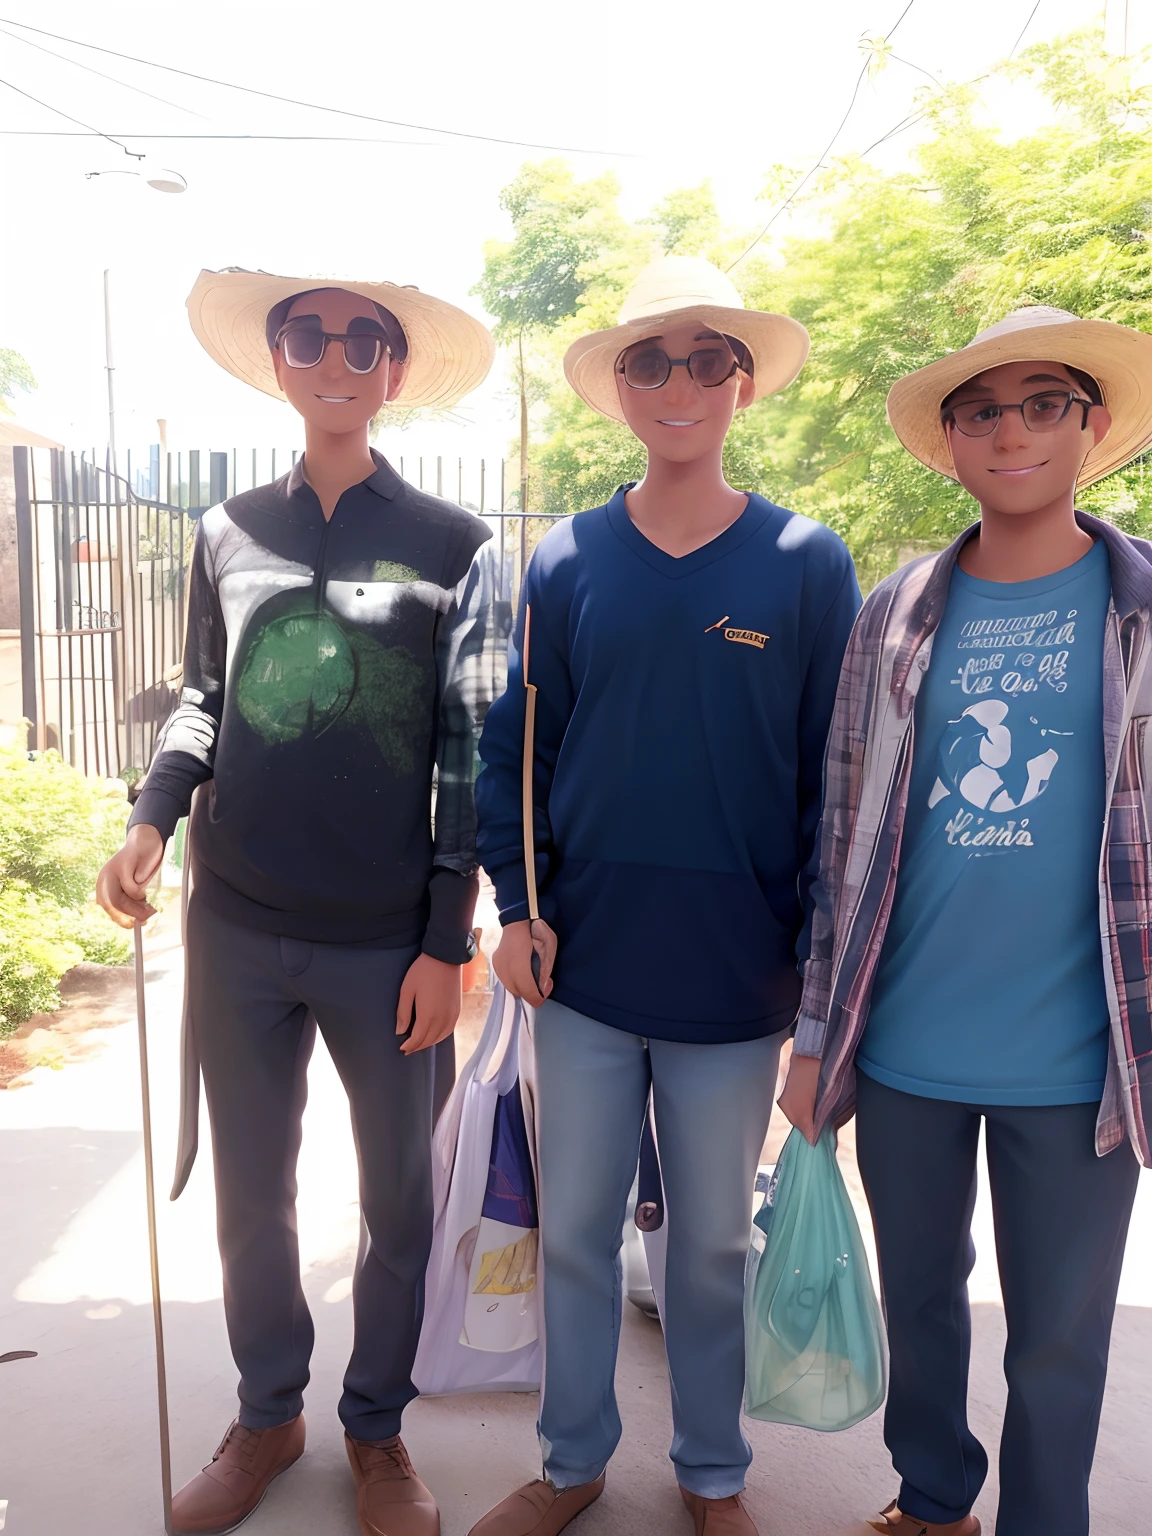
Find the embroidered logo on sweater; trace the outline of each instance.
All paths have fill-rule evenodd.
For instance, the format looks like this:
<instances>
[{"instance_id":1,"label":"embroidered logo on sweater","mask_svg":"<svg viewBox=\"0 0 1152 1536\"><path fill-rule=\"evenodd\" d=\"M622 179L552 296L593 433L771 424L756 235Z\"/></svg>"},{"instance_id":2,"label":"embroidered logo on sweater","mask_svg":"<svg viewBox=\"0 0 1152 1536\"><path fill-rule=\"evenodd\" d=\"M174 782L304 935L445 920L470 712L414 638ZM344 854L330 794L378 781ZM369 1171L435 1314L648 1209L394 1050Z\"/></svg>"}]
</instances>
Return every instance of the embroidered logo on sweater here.
<instances>
[{"instance_id":1,"label":"embroidered logo on sweater","mask_svg":"<svg viewBox=\"0 0 1152 1536\"><path fill-rule=\"evenodd\" d=\"M730 615L725 615L722 619L705 630L705 634L721 630L726 641L750 645L762 650L770 638L768 634L745 628L727 627Z\"/></svg>"}]
</instances>

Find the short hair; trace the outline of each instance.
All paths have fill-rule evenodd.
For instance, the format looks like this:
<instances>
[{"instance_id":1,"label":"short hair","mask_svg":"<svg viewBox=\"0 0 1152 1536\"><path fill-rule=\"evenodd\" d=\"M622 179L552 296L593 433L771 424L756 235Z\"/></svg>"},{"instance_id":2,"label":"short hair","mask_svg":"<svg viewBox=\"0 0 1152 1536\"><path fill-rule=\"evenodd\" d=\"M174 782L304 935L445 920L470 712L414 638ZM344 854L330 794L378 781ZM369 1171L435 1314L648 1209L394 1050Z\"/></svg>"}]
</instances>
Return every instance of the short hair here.
<instances>
[{"instance_id":1,"label":"short hair","mask_svg":"<svg viewBox=\"0 0 1152 1536\"><path fill-rule=\"evenodd\" d=\"M1105 405L1104 395L1100 385L1092 375L1085 371L1061 362L1074 381L1093 405ZM972 380L968 379L953 389L942 401L940 407L941 412L947 410L954 399Z\"/></svg>"},{"instance_id":2,"label":"short hair","mask_svg":"<svg viewBox=\"0 0 1152 1536\"><path fill-rule=\"evenodd\" d=\"M286 322L291 308L300 299L325 291L344 291L327 284L327 286L294 294L279 302L270 309L266 318L266 339L270 352L275 350L277 336ZM408 356L408 341L402 325L395 315L380 304L371 301L382 326L393 361L400 363L406 361Z\"/></svg>"},{"instance_id":3,"label":"short hair","mask_svg":"<svg viewBox=\"0 0 1152 1536\"><path fill-rule=\"evenodd\" d=\"M1097 380L1087 372L1067 364L1062 364L1080 387L1088 399L1095 405L1101 405L1105 403L1103 391Z\"/></svg>"},{"instance_id":4,"label":"short hair","mask_svg":"<svg viewBox=\"0 0 1152 1536\"><path fill-rule=\"evenodd\" d=\"M750 378L754 378L754 360L750 351L746 344L734 337L725 333L721 333L734 354L739 369L747 374Z\"/></svg>"}]
</instances>

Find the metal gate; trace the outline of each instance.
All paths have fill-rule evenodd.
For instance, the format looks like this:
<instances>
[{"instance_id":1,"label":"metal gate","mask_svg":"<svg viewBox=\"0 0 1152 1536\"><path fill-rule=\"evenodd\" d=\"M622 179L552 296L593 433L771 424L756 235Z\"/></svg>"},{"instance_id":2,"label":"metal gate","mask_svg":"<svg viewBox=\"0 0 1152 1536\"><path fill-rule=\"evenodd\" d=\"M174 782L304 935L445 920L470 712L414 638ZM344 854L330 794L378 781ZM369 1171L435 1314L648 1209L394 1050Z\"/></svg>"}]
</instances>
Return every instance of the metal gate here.
<instances>
[{"instance_id":1,"label":"metal gate","mask_svg":"<svg viewBox=\"0 0 1152 1536\"><path fill-rule=\"evenodd\" d=\"M147 766L158 732L176 703L171 681L183 652L186 585L194 525L189 509L139 496L111 465L59 450L43 451L13 449L19 581L23 712L30 723L30 746L54 749L88 775L136 777Z\"/></svg>"},{"instance_id":2,"label":"metal gate","mask_svg":"<svg viewBox=\"0 0 1152 1536\"><path fill-rule=\"evenodd\" d=\"M160 730L177 702L184 643L187 585L196 521L208 507L247 487L237 477L255 486L264 467L253 450L249 481L247 453L168 455L162 465L153 453L146 472L134 474L129 457L122 475L93 455L19 447L13 449L20 617L22 705L33 749L54 749L85 774L134 780L147 771ZM398 459L398 470L416 485L455 498L494 527L499 597L513 610L526 563L537 540L555 518L506 508L504 464L423 458ZM201 482L201 459L207 460L208 479ZM278 466L273 452L269 466L274 480Z\"/></svg>"}]
</instances>

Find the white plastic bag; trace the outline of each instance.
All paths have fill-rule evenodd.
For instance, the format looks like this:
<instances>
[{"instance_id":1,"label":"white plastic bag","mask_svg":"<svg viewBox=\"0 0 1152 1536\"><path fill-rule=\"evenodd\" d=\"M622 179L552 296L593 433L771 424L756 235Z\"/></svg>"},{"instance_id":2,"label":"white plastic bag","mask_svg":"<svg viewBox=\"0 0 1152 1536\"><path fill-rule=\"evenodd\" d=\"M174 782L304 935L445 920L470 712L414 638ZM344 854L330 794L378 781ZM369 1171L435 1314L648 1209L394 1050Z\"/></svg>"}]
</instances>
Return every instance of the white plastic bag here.
<instances>
[{"instance_id":1,"label":"white plastic bag","mask_svg":"<svg viewBox=\"0 0 1152 1536\"><path fill-rule=\"evenodd\" d=\"M413 1372L414 1383L424 1396L497 1390L534 1391L540 1387L543 1363L540 1270L537 1258L535 1287L485 1299L471 1297L472 1270L482 1262L481 1226L498 1098L520 1084L529 1148L535 1161L534 1077L528 1009L497 987L478 1048L463 1069L438 1122L433 1139L434 1231L426 1282L425 1314Z\"/></svg>"},{"instance_id":2,"label":"white plastic bag","mask_svg":"<svg viewBox=\"0 0 1152 1536\"><path fill-rule=\"evenodd\" d=\"M459 1342L474 1350L490 1353L510 1353L533 1343L540 1336L536 1289L538 1280L538 1229L512 1225L484 1216L479 1224L469 1275L464 1320Z\"/></svg>"}]
</instances>

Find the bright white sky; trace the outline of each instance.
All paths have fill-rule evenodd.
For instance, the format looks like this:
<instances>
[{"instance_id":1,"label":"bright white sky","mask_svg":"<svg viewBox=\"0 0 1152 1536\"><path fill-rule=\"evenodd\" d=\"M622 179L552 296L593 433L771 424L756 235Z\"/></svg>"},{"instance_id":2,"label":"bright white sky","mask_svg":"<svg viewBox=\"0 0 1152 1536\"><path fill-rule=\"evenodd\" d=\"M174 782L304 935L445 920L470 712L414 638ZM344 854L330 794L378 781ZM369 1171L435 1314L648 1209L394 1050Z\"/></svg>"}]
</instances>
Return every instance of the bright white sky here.
<instances>
[{"instance_id":1,"label":"bright white sky","mask_svg":"<svg viewBox=\"0 0 1152 1536\"><path fill-rule=\"evenodd\" d=\"M497 196L525 160L546 152L389 127L263 101L26 33L22 36L176 104L156 102L0 33L0 78L180 170L189 191L166 197L134 177L85 178L85 173L135 164L100 138L0 138L0 343L24 354L39 380L35 395L16 401L20 417L76 447L106 442L102 272L112 268L119 447L140 450L157 439L156 417L167 418L169 448L288 448L302 441L290 409L234 381L201 352L187 324L183 303L199 268L239 265L290 274L393 278L480 312L468 291L479 275L484 240L507 233ZM438 0L434 5L335 0L321 7L298 0L103 0L0 0L0 16L209 76L407 122L610 153L569 155L580 176L612 168L622 181L625 213L638 216L667 191L711 177L726 218L754 224L771 210L755 200L773 163L810 165L842 117L861 63L859 38L891 31L904 0L729 0L711 7L679 0L583 0L577 7L530 0ZM916 0L892 40L896 55L935 75L966 80L1006 55L1029 18L1035 0L1002 0L994 7ZM500 457L515 431L514 404L497 374L461 410L466 426L422 424L384 440L387 452ZM861 91L836 152L862 150L906 115L925 76L895 62ZM1041 0L1024 43L1054 36L1098 17L1105 0ZM151 141L147 133L352 134L405 143ZM69 123L0 84L0 129L70 129ZM1001 91L994 109L1011 133L1030 129L1043 109L1028 87ZM1127 0L1130 45L1152 41L1152 0ZM896 167L916 141L911 132L877 152L881 165ZM1110 36L1118 38L1125 0L1109 0Z\"/></svg>"}]
</instances>

